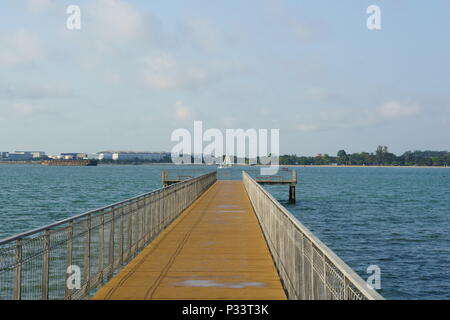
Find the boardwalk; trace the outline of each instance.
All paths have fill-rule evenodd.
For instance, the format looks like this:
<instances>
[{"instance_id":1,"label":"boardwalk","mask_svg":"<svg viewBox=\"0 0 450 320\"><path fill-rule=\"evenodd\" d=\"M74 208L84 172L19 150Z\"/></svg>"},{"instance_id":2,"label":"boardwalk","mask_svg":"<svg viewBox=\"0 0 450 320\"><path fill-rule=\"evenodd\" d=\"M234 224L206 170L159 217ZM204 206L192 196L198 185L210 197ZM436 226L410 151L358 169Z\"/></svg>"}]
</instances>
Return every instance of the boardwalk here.
<instances>
[{"instance_id":1,"label":"boardwalk","mask_svg":"<svg viewBox=\"0 0 450 320\"><path fill-rule=\"evenodd\" d=\"M116 276L97 292L93 299L233 299L259 299L263 300L286 299L277 271L247 194L241 181L218 181L195 202Z\"/></svg>"}]
</instances>

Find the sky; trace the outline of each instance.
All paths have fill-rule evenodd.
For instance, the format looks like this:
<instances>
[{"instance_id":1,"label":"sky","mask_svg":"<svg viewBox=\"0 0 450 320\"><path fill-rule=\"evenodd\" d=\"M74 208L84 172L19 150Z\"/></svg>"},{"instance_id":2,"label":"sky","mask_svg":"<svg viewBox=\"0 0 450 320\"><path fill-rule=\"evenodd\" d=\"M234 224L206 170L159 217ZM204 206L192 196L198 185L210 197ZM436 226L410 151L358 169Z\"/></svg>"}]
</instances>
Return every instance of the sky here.
<instances>
[{"instance_id":1,"label":"sky","mask_svg":"<svg viewBox=\"0 0 450 320\"><path fill-rule=\"evenodd\" d=\"M374 151L378 145L387 145L392 152L400 154L408 150L450 150L450 2L446 0L343 0L339 1L297 0L201 0L142 1L102 0L2 0L0 4L0 151L43 150L50 154L65 152L96 152L104 150L168 151L176 144L169 139L176 128L192 129L194 120L201 120L205 129L280 129L280 150L282 154L315 155L319 153L334 155L341 149L351 152ZM81 9L81 30L69 30L66 26L68 5L78 5ZM378 5L381 10L381 30L369 30L366 25L368 5Z\"/></svg>"}]
</instances>

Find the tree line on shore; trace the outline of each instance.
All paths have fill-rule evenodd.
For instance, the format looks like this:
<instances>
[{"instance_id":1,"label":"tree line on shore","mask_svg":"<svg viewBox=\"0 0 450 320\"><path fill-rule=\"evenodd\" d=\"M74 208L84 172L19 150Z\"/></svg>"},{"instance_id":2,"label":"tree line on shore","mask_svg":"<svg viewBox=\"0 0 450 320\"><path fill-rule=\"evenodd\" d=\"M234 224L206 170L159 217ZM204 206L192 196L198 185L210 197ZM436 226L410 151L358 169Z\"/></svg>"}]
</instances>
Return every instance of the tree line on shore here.
<instances>
[{"instance_id":1,"label":"tree line on shore","mask_svg":"<svg viewBox=\"0 0 450 320\"><path fill-rule=\"evenodd\" d=\"M320 154L314 156L281 155L279 161L281 165L355 165L378 166L388 165L391 166L450 166L450 152L446 151L408 151L398 156L388 150L388 146L378 146L377 150L371 153L367 152L354 153L350 154L343 150L339 150L336 156L332 156L327 154ZM170 163L173 161L169 155L160 160L147 161L138 159L117 161L118 160L102 160L98 163L109 164L128 164L132 163L136 164L145 163ZM236 157L231 156L232 163L237 163ZM191 163L194 163L194 157L191 155ZM247 157L244 162L249 163L249 159ZM256 163L260 164L259 158Z\"/></svg>"},{"instance_id":2,"label":"tree line on shore","mask_svg":"<svg viewBox=\"0 0 450 320\"><path fill-rule=\"evenodd\" d=\"M292 155L286 155L280 156L280 165L331 165L335 164L340 165L380 165L403 166L450 166L450 152L446 151L408 151L398 156L388 151L388 146L378 146L377 150L373 153L364 152L347 154L345 150L339 150L336 156L331 156L327 154L319 154L313 157Z\"/></svg>"},{"instance_id":3,"label":"tree line on shore","mask_svg":"<svg viewBox=\"0 0 450 320\"><path fill-rule=\"evenodd\" d=\"M367 152L354 153L350 154L343 150L339 150L336 156L332 156L328 154L320 154L313 156L281 155L279 159L280 165L354 165L377 166L389 165L390 166L450 166L450 152L446 151L408 151L398 156L388 150L388 146L378 146L377 150L371 153ZM121 160L114 160L110 159L98 160L98 164L119 164L172 163L171 155L168 155L163 158L158 160L143 160L139 159ZM31 161L22 161L36 163L46 159L42 158ZM231 156L231 162L237 163L236 157ZM259 158L255 160L258 164L262 164ZM249 164L250 162L248 158L245 158L245 163ZM191 163L194 163L194 157L191 155ZM21 161L14 161L16 163Z\"/></svg>"}]
</instances>

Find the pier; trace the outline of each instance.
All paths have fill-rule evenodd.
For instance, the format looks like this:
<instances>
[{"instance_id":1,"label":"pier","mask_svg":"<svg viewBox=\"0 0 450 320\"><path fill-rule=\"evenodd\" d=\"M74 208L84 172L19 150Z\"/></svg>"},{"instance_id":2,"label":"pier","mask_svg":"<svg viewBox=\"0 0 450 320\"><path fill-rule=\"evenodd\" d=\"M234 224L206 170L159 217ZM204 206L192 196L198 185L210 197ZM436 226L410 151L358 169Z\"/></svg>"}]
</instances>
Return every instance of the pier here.
<instances>
[{"instance_id":1,"label":"pier","mask_svg":"<svg viewBox=\"0 0 450 320\"><path fill-rule=\"evenodd\" d=\"M297 171L295 169L291 170L282 166L276 175L262 175L260 169L246 169L245 172L253 178L258 183L262 185L266 184L269 185L289 185L289 202L295 202L296 200ZM162 182L163 186L167 186L187 180L199 175L199 170L191 169L174 169L170 170L164 170L162 173ZM231 168L217 169L218 179L229 179L228 173Z\"/></svg>"},{"instance_id":2,"label":"pier","mask_svg":"<svg viewBox=\"0 0 450 320\"><path fill-rule=\"evenodd\" d=\"M348 266L294 217L255 180L244 171L241 180L218 180L216 171L174 183L155 191L24 233L0 241L0 299L113 299L225 299L298 300L331 299L335 300L384 299L372 289Z\"/></svg>"}]
</instances>

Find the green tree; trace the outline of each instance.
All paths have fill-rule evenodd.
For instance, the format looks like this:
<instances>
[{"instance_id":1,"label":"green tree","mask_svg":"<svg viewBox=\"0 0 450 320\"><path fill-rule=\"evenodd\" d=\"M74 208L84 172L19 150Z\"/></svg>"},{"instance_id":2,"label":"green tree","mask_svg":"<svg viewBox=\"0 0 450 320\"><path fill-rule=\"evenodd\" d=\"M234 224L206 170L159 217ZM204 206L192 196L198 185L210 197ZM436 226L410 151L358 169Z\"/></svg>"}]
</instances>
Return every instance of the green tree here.
<instances>
[{"instance_id":1,"label":"green tree","mask_svg":"<svg viewBox=\"0 0 450 320\"><path fill-rule=\"evenodd\" d=\"M386 154L388 153L388 148L387 146L383 146L379 145L375 153L376 157L377 164L382 165L386 164L385 163Z\"/></svg>"},{"instance_id":2,"label":"green tree","mask_svg":"<svg viewBox=\"0 0 450 320\"><path fill-rule=\"evenodd\" d=\"M340 165L347 164L348 162L348 157L346 152L344 151L346 150L339 150L337 154L337 163Z\"/></svg>"}]
</instances>

